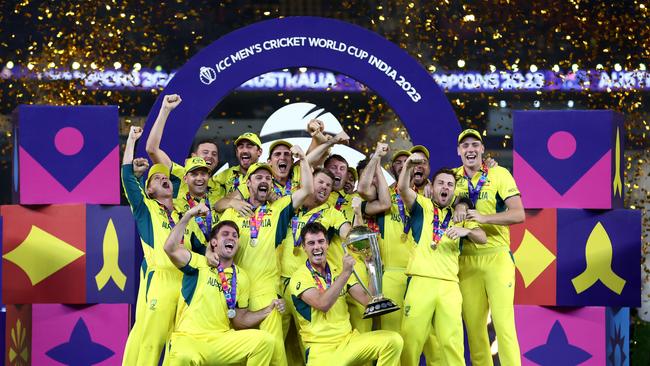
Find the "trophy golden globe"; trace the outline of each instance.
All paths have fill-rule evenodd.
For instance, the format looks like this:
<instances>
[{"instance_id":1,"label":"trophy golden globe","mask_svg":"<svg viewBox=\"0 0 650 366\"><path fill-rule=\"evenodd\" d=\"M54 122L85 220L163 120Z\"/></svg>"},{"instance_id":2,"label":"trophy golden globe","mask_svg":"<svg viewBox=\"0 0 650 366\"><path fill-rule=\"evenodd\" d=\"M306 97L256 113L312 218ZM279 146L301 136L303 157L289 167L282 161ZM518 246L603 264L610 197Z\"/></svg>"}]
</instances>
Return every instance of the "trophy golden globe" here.
<instances>
[{"instance_id":1,"label":"trophy golden globe","mask_svg":"<svg viewBox=\"0 0 650 366\"><path fill-rule=\"evenodd\" d=\"M399 310L399 306L389 299L384 297L382 292L383 265L381 260L377 238L377 234L373 232L368 228L364 226L355 226L351 231L346 242L342 245L345 253L350 252L364 259L369 277L369 286L363 283L357 272L353 268L353 272L359 283L365 291L371 298L364 312L363 319L378 316Z\"/></svg>"}]
</instances>

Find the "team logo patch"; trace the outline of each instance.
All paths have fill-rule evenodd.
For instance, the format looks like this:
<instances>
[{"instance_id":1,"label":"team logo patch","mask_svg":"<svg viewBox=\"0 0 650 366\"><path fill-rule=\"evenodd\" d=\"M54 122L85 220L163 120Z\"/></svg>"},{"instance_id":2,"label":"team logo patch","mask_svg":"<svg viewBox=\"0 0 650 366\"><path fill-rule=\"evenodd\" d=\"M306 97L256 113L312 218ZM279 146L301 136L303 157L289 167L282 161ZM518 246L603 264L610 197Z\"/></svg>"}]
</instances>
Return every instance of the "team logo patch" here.
<instances>
[{"instance_id":1,"label":"team logo patch","mask_svg":"<svg viewBox=\"0 0 650 366\"><path fill-rule=\"evenodd\" d=\"M409 305L410 306L405 306L404 311L404 316L408 317L409 315L411 306Z\"/></svg>"}]
</instances>

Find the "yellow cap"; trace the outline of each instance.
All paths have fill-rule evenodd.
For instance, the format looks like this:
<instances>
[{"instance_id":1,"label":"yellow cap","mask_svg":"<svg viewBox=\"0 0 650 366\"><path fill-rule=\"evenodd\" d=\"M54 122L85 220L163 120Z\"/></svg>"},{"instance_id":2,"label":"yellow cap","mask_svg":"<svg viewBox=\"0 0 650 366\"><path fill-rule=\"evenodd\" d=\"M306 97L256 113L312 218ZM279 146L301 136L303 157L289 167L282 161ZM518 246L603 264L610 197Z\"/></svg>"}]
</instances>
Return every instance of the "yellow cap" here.
<instances>
[{"instance_id":1,"label":"yellow cap","mask_svg":"<svg viewBox=\"0 0 650 366\"><path fill-rule=\"evenodd\" d=\"M203 158L199 157L191 157L186 160L184 170L186 175L190 172L194 170L204 168L208 171L210 170L207 164Z\"/></svg>"},{"instance_id":2,"label":"yellow cap","mask_svg":"<svg viewBox=\"0 0 650 366\"><path fill-rule=\"evenodd\" d=\"M170 176L170 168L163 164L158 163L150 167L145 185L145 192L147 191L149 182L152 177L156 174L159 173L165 175L168 179Z\"/></svg>"},{"instance_id":3,"label":"yellow cap","mask_svg":"<svg viewBox=\"0 0 650 366\"><path fill-rule=\"evenodd\" d=\"M353 175L355 181L358 181L359 177L358 178L358 173L356 169L352 167L348 167L347 171Z\"/></svg>"},{"instance_id":4,"label":"yellow cap","mask_svg":"<svg viewBox=\"0 0 650 366\"><path fill-rule=\"evenodd\" d=\"M256 134L251 132L247 132L239 136L235 141L234 145L237 146L237 144L243 140L247 140L251 142L261 148L261 142L259 138Z\"/></svg>"},{"instance_id":5,"label":"yellow cap","mask_svg":"<svg viewBox=\"0 0 650 366\"><path fill-rule=\"evenodd\" d=\"M269 153L270 156L275 148L276 147L280 145L283 145L291 149L293 145L287 141L285 140L276 140L278 141L274 141L270 146Z\"/></svg>"},{"instance_id":6,"label":"yellow cap","mask_svg":"<svg viewBox=\"0 0 650 366\"><path fill-rule=\"evenodd\" d=\"M424 154L428 160L430 158L430 154L428 149L422 145L415 145L417 146L413 146L409 151L411 154L416 152L420 152Z\"/></svg>"},{"instance_id":7,"label":"yellow cap","mask_svg":"<svg viewBox=\"0 0 650 366\"><path fill-rule=\"evenodd\" d=\"M391 162L393 162L400 156L407 156L407 157L411 155L411 152L407 150L398 150L392 155Z\"/></svg>"},{"instance_id":8,"label":"yellow cap","mask_svg":"<svg viewBox=\"0 0 650 366\"><path fill-rule=\"evenodd\" d=\"M269 164L265 163L254 163L248 168L245 180L246 181L258 170L263 169L267 170L269 173L273 174L272 168Z\"/></svg>"},{"instance_id":9,"label":"yellow cap","mask_svg":"<svg viewBox=\"0 0 650 366\"><path fill-rule=\"evenodd\" d=\"M458 137L458 144L460 144L462 140L466 137L474 137L478 139L478 140L482 142L482 137L480 133L476 130L472 129L466 129L460 133Z\"/></svg>"}]
</instances>

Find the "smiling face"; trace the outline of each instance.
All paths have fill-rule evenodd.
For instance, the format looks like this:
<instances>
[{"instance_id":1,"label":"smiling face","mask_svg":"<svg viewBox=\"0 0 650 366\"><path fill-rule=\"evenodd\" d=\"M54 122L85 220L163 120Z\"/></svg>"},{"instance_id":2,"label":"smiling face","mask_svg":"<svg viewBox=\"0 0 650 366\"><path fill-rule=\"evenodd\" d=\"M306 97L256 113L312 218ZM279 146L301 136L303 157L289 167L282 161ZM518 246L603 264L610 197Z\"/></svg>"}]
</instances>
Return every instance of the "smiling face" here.
<instances>
[{"instance_id":1,"label":"smiling face","mask_svg":"<svg viewBox=\"0 0 650 366\"><path fill-rule=\"evenodd\" d=\"M273 150L269 158L269 162L273 169L273 174L277 179L282 181L288 177L290 172L293 161L291 152L289 148L285 145L277 145Z\"/></svg>"},{"instance_id":2,"label":"smiling face","mask_svg":"<svg viewBox=\"0 0 650 366\"><path fill-rule=\"evenodd\" d=\"M205 142L198 145L195 152L190 155L197 156L203 158L211 172L215 169L218 164L219 160L218 155L218 150L217 146L213 143Z\"/></svg>"},{"instance_id":3,"label":"smiling face","mask_svg":"<svg viewBox=\"0 0 650 366\"><path fill-rule=\"evenodd\" d=\"M272 174L266 169L258 169L250 176L247 182L248 190L249 188L250 197L260 203L266 202L269 194L272 187Z\"/></svg>"},{"instance_id":4,"label":"smiling face","mask_svg":"<svg viewBox=\"0 0 650 366\"><path fill-rule=\"evenodd\" d=\"M348 164L346 162L335 159L330 159L325 167L328 170L334 175L333 190L338 191L342 189L346 179L347 175Z\"/></svg>"},{"instance_id":5,"label":"smiling face","mask_svg":"<svg viewBox=\"0 0 650 366\"><path fill-rule=\"evenodd\" d=\"M356 182L354 175L352 173L348 172L343 186L343 189L346 194L351 194L353 193L355 188Z\"/></svg>"},{"instance_id":6,"label":"smiling face","mask_svg":"<svg viewBox=\"0 0 650 366\"><path fill-rule=\"evenodd\" d=\"M195 197L202 197L206 194L208 187L209 173L207 169L203 168L199 168L189 171L183 178L188 187L190 194Z\"/></svg>"},{"instance_id":7,"label":"smiling face","mask_svg":"<svg viewBox=\"0 0 650 366\"><path fill-rule=\"evenodd\" d=\"M304 237L303 243L303 247L311 264L315 266L321 268L326 266L326 255L329 245L328 241L324 233L319 231L315 233L307 232Z\"/></svg>"},{"instance_id":8,"label":"smiling face","mask_svg":"<svg viewBox=\"0 0 650 366\"><path fill-rule=\"evenodd\" d=\"M480 168L482 161L482 156L484 153L484 146L481 141L476 138L472 136L468 136L463 139L459 144L457 150L458 154L462 160L463 166L467 168L476 169Z\"/></svg>"},{"instance_id":9,"label":"smiling face","mask_svg":"<svg viewBox=\"0 0 650 366\"><path fill-rule=\"evenodd\" d=\"M414 166L413 171L413 176L412 181L415 186L420 187L427 183L427 181L430 171L429 161L423 153L419 152L414 152L412 155L422 159L423 162Z\"/></svg>"},{"instance_id":10,"label":"smiling face","mask_svg":"<svg viewBox=\"0 0 650 366\"><path fill-rule=\"evenodd\" d=\"M317 172L314 176L314 197L318 205L325 203L328 199L332 191L333 184L333 180L330 176L323 172Z\"/></svg>"},{"instance_id":11,"label":"smiling face","mask_svg":"<svg viewBox=\"0 0 650 366\"><path fill-rule=\"evenodd\" d=\"M161 199L171 197L173 192L171 183L166 175L161 173L157 173L150 177L147 186L147 192L148 196L154 199Z\"/></svg>"},{"instance_id":12,"label":"smiling face","mask_svg":"<svg viewBox=\"0 0 650 366\"><path fill-rule=\"evenodd\" d=\"M455 188L456 182L455 177L451 174L443 172L438 174L434 177L433 186L433 200L441 207L445 207L449 205L453 199Z\"/></svg>"},{"instance_id":13,"label":"smiling face","mask_svg":"<svg viewBox=\"0 0 650 366\"><path fill-rule=\"evenodd\" d=\"M232 260L237 252L238 248L239 236L235 228L228 225L225 225L220 228L215 237L210 240L210 249L221 261L226 260Z\"/></svg>"},{"instance_id":14,"label":"smiling face","mask_svg":"<svg viewBox=\"0 0 650 366\"><path fill-rule=\"evenodd\" d=\"M244 139L239 142L236 146L236 156L238 159L240 166L245 170L249 168L253 164L258 162L259 157L262 153L262 149L255 144L249 140Z\"/></svg>"}]
</instances>

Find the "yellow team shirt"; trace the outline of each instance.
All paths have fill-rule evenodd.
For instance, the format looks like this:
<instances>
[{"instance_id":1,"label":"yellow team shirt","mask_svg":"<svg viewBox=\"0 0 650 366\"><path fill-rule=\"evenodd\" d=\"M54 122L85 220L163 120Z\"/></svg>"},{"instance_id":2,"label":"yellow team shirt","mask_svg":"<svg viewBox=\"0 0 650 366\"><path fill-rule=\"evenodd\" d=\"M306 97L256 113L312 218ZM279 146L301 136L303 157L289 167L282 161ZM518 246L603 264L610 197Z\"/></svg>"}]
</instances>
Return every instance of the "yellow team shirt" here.
<instances>
[{"instance_id":1,"label":"yellow team shirt","mask_svg":"<svg viewBox=\"0 0 650 366\"><path fill-rule=\"evenodd\" d=\"M300 164L294 164L291 169L287 182L284 186L274 179L273 180L273 187L275 192L278 197L282 197L290 194L294 192L300 188L301 180L301 169Z\"/></svg>"},{"instance_id":2,"label":"yellow team shirt","mask_svg":"<svg viewBox=\"0 0 650 366\"><path fill-rule=\"evenodd\" d=\"M356 192L351 194L347 194L342 190L340 191L332 191L329 196L327 202L333 207L342 212L345 216L347 220L352 221L354 217L354 212L351 205L353 197L357 197L360 195Z\"/></svg>"},{"instance_id":3,"label":"yellow team shirt","mask_svg":"<svg viewBox=\"0 0 650 366\"><path fill-rule=\"evenodd\" d=\"M401 217L398 202L398 195L395 190L391 191L391 208L382 214L368 217L368 225L371 229L378 232L378 241L381 258L385 268L406 268L411 250L415 244L409 228L405 234L404 231L406 224ZM406 222L410 220L408 210L404 204L402 204ZM362 207L365 213L365 201Z\"/></svg>"},{"instance_id":4,"label":"yellow team shirt","mask_svg":"<svg viewBox=\"0 0 650 366\"><path fill-rule=\"evenodd\" d=\"M477 203L475 205L477 210L482 214L492 214L505 211L506 207L505 200L511 196L521 195L512 176L508 170L502 167L493 167L488 170L487 180L481 189ZM479 250L483 248L503 247L510 248L510 238L509 227L505 225L479 224L479 227L484 230L487 236L487 243L478 245L468 242L462 246L468 250ZM464 175L463 166L455 169L457 181L456 186L455 195L461 197L469 197L468 190L468 183ZM481 176L482 171L478 171L472 178L472 182L475 188Z\"/></svg>"},{"instance_id":5,"label":"yellow team shirt","mask_svg":"<svg viewBox=\"0 0 650 366\"><path fill-rule=\"evenodd\" d=\"M225 196L238 189L243 199L249 198L248 188L245 181L246 174L241 171L240 165L236 165L212 177L211 180L220 186L221 186Z\"/></svg>"},{"instance_id":6,"label":"yellow team shirt","mask_svg":"<svg viewBox=\"0 0 650 366\"><path fill-rule=\"evenodd\" d=\"M304 262L303 264L291 277L290 284L292 299L298 315L297 317L300 324L300 335L307 348L310 343L329 343L336 344L342 342L352 331L346 298L347 290L358 282L352 274L344 287L334 305L325 313L317 309L313 308L301 299L300 295L305 291L312 288L318 289L318 285ZM340 271L337 266L334 266L328 261L331 271L332 283L339 277ZM324 277L320 275L320 280L323 286L327 285Z\"/></svg>"},{"instance_id":7,"label":"yellow team shirt","mask_svg":"<svg viewBox=\"0 0 650 366\"><path fill-rule=\"evenodd\" d=\"M141 240L144 256L143 267L144 273L149 269L170 269L176 270L176 266L171 261L164 251L164 244L170 233L174 224L179 221L179 214L175 210L168 212L162 204L155 200L147 197L141 185L133 174L132 164L122 165L122 183L126 196L131 208ZM189 240L187 229L185 235L185 240Z\"/></svg>"},{"instance_id":8,"label":"yellow team shirt","mask_svg":"<svg viewBox=\"0 0 650 366\"><path fill-rule=\"evenodd\" d=\"M255 240L251 240L251 224L252 218L240 216L236 210L229 208L220 216L220 221L230 220L235 222L239 227L239 249L235 258L235 263L246 271L249 276L255 280L251 293L255 295L262 294L277 293L277 288L280 272L276 249L285 237L287 229L293 213L292 196L285 196L271 203L257 207L253 215L256 221L261 220L258 236Z\"/></svg>"},{"instance_id":9,"label":"yellow team shirt","mask_svg":"<svg viewBox=\"0 0 650 366\"><path fill-rule=\"evenodd\" d=\"M217 269L209 266L205 256L193 253L189 263L181 269L183 276L182 286L176 313L176 322L174 331L192 334L223 332L233 329L230 320L227 316L228 308ZM250 282L246 272L236 266L235 308L247 308L250 294ZM228 267L223 270L230 287L233 274L232 267Z\"/></svg>"},{"instance_id":10,"label":"yellow team shirt","mask_svg":"<svg viewBox=\"0 0 650 366\"><path fill-rule=\"evenodd\" d=\"M290 221L287 234L282 243L281 258L281 276L289 278L300 266L305 264L307 257L302 247L300 239L300 233L302 229L311 218L314 217L313 222L320 222L328 231L328 236L331 244L334 237L337 236L342 225L348 222L342 212L335 209L326 202L310 210L301 208L296 211ZM332 243L329 248L332 249Z\"/></svg>"},{"instance_id":11,"label":"yellow team shirt","mask_svg":"<svg viewBox=\"0 0 650 366\"><path fill-rule=\"evenodd\" d=\"M180 181L178 188L174 193L174 198L186 197L188 191L188 187L184 180L185 171L184 167L176 163L172 163L171 173L171 177L174 177ZM208 183L208 197L209 201L212 206L219 200L225 196L225 191L222 186L217 183L213 178L209 178Z\"/></svg>"},{"instance_id":12,"label":"yellow team shirt","mask_svg":"<svg viewBox=\"0 0 650 366\"><path fill-rule=\"evenodd\" d=\"M433 240L434 204L432 200L418 194L411 211L412 229L412 235L416 244L413 254L409 258L408 264L405 273L409 276L422 276L458 282L458 273L459 269L458 258L460 254L460 238L454 240L443 234L435 250L431 246ZM441 226L449 214L449 227L458 226L470 229L478 227L475 222L465 221L458 223L453 223L453 209L450 207L438 208L439 222ZM463 245L472 242L465 239Z\"/></svg>"}]
</instances>

